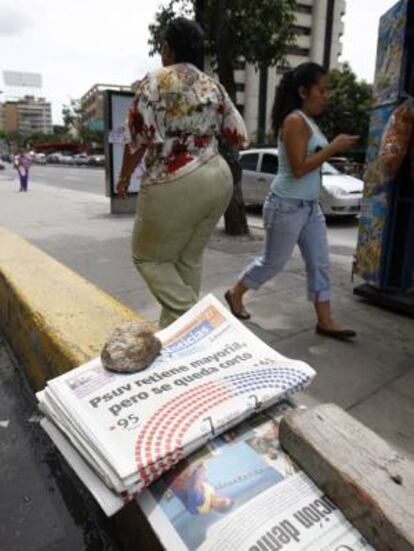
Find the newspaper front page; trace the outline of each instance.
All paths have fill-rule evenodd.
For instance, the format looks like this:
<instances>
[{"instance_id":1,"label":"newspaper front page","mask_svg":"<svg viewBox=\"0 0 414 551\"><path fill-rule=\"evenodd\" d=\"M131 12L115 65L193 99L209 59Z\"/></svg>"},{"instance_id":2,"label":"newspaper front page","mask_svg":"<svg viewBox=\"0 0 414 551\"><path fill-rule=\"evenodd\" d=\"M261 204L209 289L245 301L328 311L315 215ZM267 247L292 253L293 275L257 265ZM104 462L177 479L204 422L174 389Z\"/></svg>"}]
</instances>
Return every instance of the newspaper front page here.
<instances>
[{"instance_id":1,"label":"newspaper front page","mask_svg":"<svg viewBox=\"0 0 414 551\"><path fill-rule=\"evenodd\" d=\"M251 415L271 406L283 397L302 389L310 382L316 372L307 364L284 357L265 344L230 314L214 296L208 295L183 316L168 328L158 333L163 345L161 356L147 370L132 374L113 373L104 369L99 358L48 382L46 389L38 395L41 409L66 435L79 452L110 488L128 498L141 491L176 463L219 434Z\"/></svg>"},{"instance_id":2,"label":"newspaper front page","mask_svg":"<svg viewBox=\"0 0 414 551\"><path fill-rule=\"evenodd\" d=\"M137 500L166 550L175 551L367 551L373 549L327 497L293 462L279 447L278 437L279 423L282 414L293 406L284 402L232 429L209 443L201 450L183 461L172 471L155 482Z\"/></svg>"}]
</instances>

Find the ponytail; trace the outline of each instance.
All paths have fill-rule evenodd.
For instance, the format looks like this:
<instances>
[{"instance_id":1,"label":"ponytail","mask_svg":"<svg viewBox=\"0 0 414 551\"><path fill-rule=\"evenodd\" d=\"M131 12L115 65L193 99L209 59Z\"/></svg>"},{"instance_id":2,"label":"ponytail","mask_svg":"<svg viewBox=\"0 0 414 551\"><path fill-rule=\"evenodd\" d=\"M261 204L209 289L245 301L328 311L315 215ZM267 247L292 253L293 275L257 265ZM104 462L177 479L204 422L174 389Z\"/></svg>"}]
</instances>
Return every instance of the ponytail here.
<instances>
[{"instance_id":1,"label":"ponytail","mask_svg":"<svg viewBox=\"0 0 414 551\"><path fill-rule=\"evenodd\" d=\"M308 90L318 81L320 77L326 74L326 70L321 66L312 62L308 62L300 65L295 69L287 71L283 76L276 90L275 98L272 113L272 126L275 137L277 138L285 118L293 111L302 107L302 99L299 94L299 88L303 87Z\"/></svg>"}]
</instances>

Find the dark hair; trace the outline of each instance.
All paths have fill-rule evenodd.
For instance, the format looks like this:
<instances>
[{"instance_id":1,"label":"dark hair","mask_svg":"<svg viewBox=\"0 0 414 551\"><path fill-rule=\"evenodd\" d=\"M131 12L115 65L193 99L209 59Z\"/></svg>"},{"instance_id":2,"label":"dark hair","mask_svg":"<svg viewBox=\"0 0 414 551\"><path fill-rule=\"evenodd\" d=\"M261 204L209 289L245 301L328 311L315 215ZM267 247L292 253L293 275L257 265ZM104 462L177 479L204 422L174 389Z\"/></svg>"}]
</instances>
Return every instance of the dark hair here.
<instances>
[{"instance_id":1,"label":"dark hair","mask_svg":"<svg viewBox=\"0 0 414 551\"><path fill-rule=\"evenodd\" d=\"M286 116L293 111L302 107L302 99L299 94L299 88L303 87L308 90L324 75L328 72L320 65L312 62L307 62L300 65L296 68L285 73L282 78L277 88L272 113L272 128L276 138Z\"/></svg>"},{"instance_id":2,"label":"dark hair","mask_svg":"<svg viewBox=\"0 0 414 551\"><path fill-rule=\"evenodd\" d=\"M204 52L204 33L200 25L196 22L182 17L174 18L168 25L163 37L173 52L177 63L191 63L200 68L203 66Z\"/></svg>"}]
</instances>

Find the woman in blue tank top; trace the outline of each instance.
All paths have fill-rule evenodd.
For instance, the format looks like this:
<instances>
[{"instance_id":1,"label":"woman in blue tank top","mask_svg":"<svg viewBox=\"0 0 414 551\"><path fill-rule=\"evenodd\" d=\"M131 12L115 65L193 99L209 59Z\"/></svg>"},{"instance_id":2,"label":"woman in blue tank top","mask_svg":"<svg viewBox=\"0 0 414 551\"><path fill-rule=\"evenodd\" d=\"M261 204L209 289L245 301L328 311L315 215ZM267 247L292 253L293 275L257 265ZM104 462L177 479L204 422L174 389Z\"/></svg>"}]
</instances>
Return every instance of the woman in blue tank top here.
<instances>
[{"instance_id":1,"label":"woman in blue tank top","mask_svg":"<svg viewBox=\"0 0 414 551\"><path fill-rule=\"evenodd\" d=\"M233 314L240 319L249 319L250 315L243 306L243 297L249 289L257 289L282 270L289 259L295 245L299 246L306 268L308 297L314 304L317 321L316 328L317 333L336 338L345 339L356 337L355 332L336 323L331 316L330 297L329 261L325 219L319 205L321 186L321 165L331 157L351 147L359 137L342 134L329 143L313 119L323 112L328 100L328 77L324 68L317 64L309 62L302 64L284 75L277 89L272 117L274 133L278 137L279 169L263 208L264 225L266 233L265 250L245 271L234 286L226 292L225 297Z\"/></svg>"}]
</instances>

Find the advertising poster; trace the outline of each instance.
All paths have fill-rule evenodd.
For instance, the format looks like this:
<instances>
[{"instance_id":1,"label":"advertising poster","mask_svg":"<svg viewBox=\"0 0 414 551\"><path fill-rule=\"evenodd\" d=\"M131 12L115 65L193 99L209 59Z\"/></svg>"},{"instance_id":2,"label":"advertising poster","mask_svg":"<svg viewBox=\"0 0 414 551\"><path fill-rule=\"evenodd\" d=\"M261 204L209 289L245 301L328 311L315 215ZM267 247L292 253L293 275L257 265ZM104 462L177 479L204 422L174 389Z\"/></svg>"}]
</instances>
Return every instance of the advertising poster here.
<instances>
[{"instance_id":1,"label":"advertising poster","mask_svg":"<svg viewBox=\"0 0 414 551\"><path fill-rule=\"evenodd\" d=\"M376 68L374 86L374 98L376 106L395 102L399 97L401 90L401 78L404 55L404 49L406 22L408 0L401 0L382 16L380 23L378 39Z\"/></svg>"},{"instance_id":2,"label":"advertising poster","mask_svg":"<svg viewBox=\"0 0 414 551\"><path fill-rule=\"evenodd\" d=\"M106 156L107 162L106 170L107 186L107 195L112 196L117 195L116 186L121 168L123 153L125 142L125 132L127 115L130 104L134 96L132 92L127 92L107 91L106 96L105 131L107 152ZM142 161L135 171L132 176L128 193L135 194L139 192L141 179L144 169L144 162Z\"/></svg>"}]
</instances>

